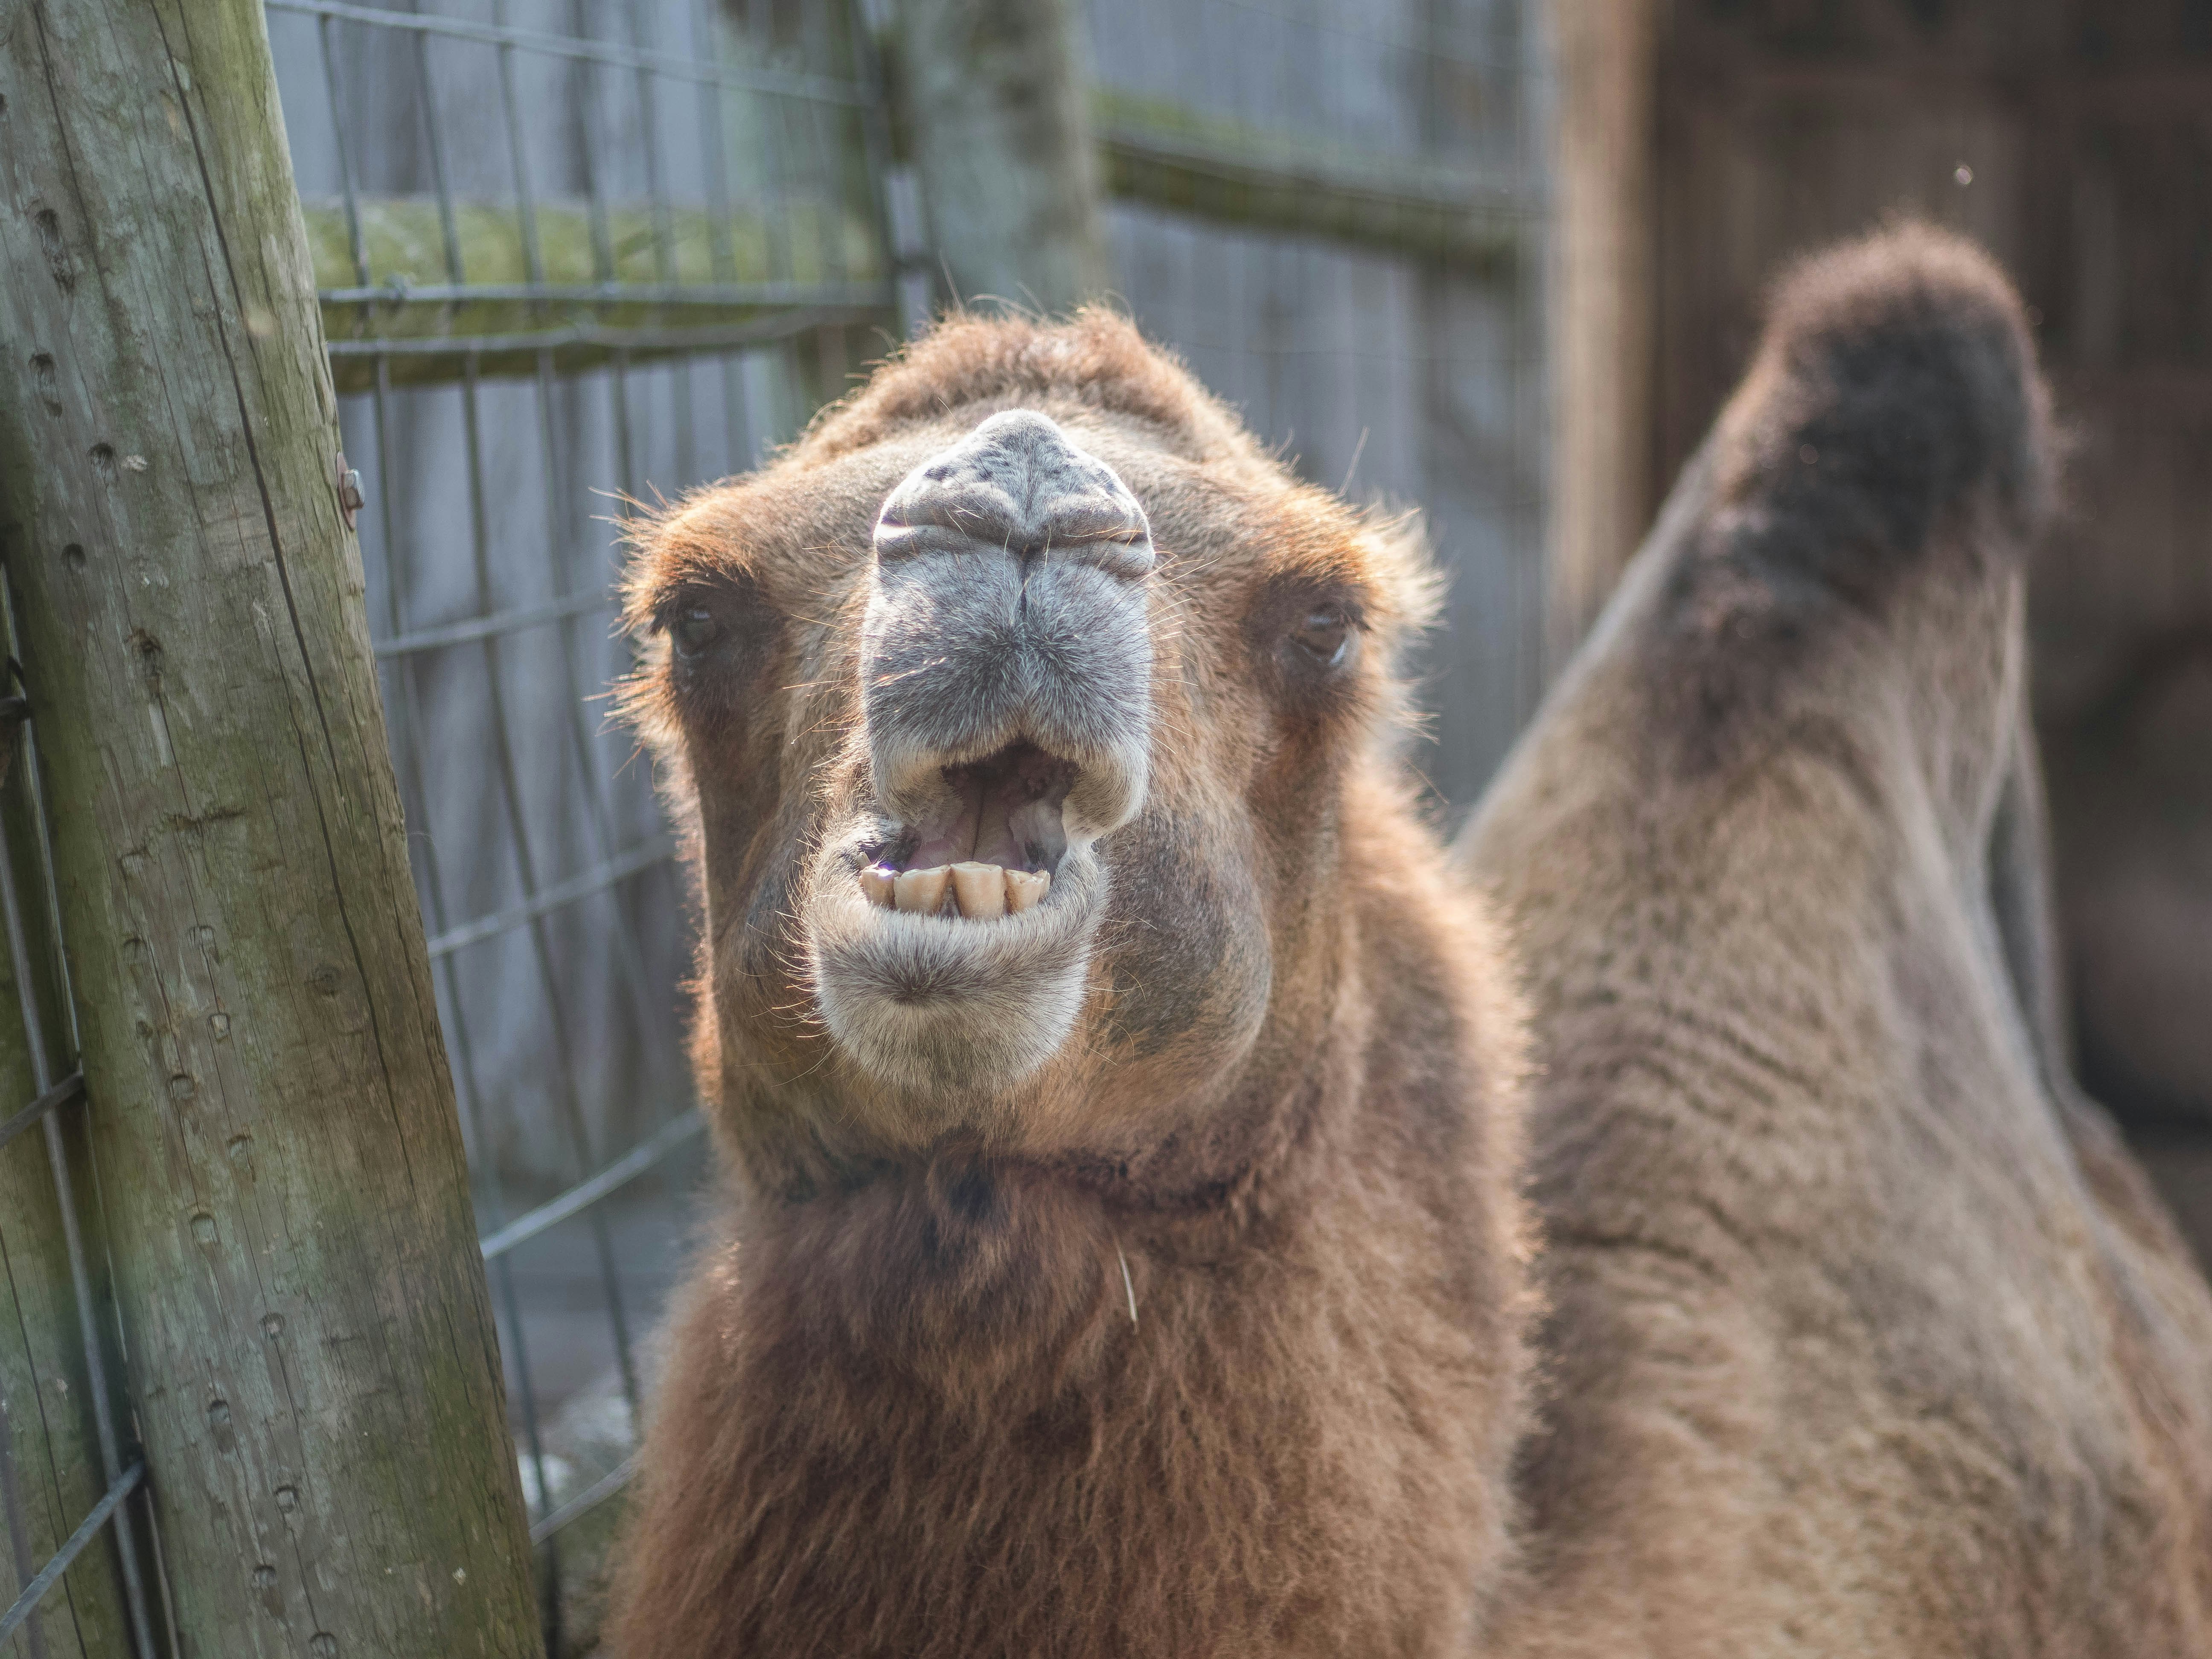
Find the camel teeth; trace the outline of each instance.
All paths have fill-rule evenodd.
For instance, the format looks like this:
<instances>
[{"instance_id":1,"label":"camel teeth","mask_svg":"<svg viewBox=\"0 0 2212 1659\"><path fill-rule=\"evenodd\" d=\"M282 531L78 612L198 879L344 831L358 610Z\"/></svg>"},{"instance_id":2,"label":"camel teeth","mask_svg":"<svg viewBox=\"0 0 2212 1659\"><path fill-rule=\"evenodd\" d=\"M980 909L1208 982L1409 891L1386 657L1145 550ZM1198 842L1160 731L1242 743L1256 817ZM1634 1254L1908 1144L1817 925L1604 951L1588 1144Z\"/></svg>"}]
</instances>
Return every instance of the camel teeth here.
<instances>
[{"instance_id":1,"label":"camel teeth","mask_svg":"<svg viewBox=\"0 0 2212 1659\"><path fill-rule=\"evenodd\" d=\"M951 883L957 908L962 916L971 919L994 919L1005 914L1007 897L1006 872L995 865L967 861L951 866Z\"/></svg>"},{"instance_id":2,"label":"camel teeth","mask_svg":"<svg viewBox=\"0 0 2212 1659\"><path fill-rule=\"evenodd\" d=\"M1018 914L1031 908L1042 900L1048 890L1051 878L1049 872L1030 872L1008 869L1005 873L1005 908L1009 914Z\"/></svg>"},{"instance_id":3,"label":"camel teeth","mask_svg":"<svg viewBox=\"0 0 2212 1659\"><path fill-rule=\"evenodd\" d=\"M934 915L948 913L970 920L991 920L1025 912L1039 904L1050 889L1049 872L1029 872L970 860L957 864L895 872L874 866L861 869L857 878L863 896L872 905L908 914Z\"/></svg>"},{"instance_id":4,"label":"camel teeth","mask_svg":"<svg viewBox=\"0 0 2212 1659\"><path fill-rule=\"evenodd\" d=\"M933 915L940 908L952 872L950 866L941 866L928 869L905 871L896 877L894 891L896 908L902 913Z\"/></svg>"}]
</instances>

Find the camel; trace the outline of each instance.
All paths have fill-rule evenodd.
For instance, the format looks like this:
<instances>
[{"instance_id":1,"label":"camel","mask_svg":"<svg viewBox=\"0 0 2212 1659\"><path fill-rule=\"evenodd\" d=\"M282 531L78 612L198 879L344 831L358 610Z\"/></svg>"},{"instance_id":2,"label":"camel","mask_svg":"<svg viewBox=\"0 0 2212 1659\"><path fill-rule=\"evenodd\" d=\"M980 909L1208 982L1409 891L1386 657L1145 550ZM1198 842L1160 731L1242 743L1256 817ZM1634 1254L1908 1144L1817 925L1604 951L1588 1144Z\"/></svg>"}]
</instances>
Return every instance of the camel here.
<instances>
[{"instance_id":1,"label":"camel","mask_svg":"<svg viewBox=\"0 0 2212 1659\"><path fill-rule=\"evenodd\" d=\"M614 1650L634 1656L1446 1655L1469 1651L1504 1570L1528 1300L1517 1152L1522 1025L1498 943L1420 812L1399 747L1407 699L1398 661L1434 597L1419 536L1303 484L1124 319L1094 309L1064 325L967 318L940 324L759 474L688 497L645 528L626 592L644 663L627 696L688 843L703 907L695 1065L729 1188L726 1212L678 1302L617 1586Z\"/></svg>"},{"instance_id":2,"label":"camel","mask_svg":"<svg viewBox=\"0 0 2212 1659\"><path fill-rule=\"evenodd\" d=\"M1537 1073L1527 1122L1531 1193L1541 1231L1539 1407L1516 1471L1522 1558L1495 1650L1522 1656L2192 1656L2212 1652L2212 1297L2107 1119L2071 1083L2050 913L2022 620L2025 557L2056 483L2051 422L2020 302L1994 264L1964 240L1906 226L1814 258L1781 283L1754 360L1587 644L1497 780L1455 854L1497 903L1524 967Z\"/></svg>"},{"instance_id":3,"label":"camel","mask_svg":"<svg viewBox=\"0 0 2212 1659\"><path fill-rule=\"evenodd\" d=\"M695 1064L726 1175L728 1206L675 1314L614 1601L617 1653L892 1655L2187 1655L2212 1650L2212 1299L2106 1121L2069 1081L2021 623L2024 556L2054 489L2050 417L2016 297L1967 245L1909 229L1814 261L1784 284L1753 365L1604 617L1449 860L1417 809L1399 750L1407 696L1396 665L1434 587L1417 537L1302 485L1123 319L951 321L908 350L760 475L684 500L643 530L628 607L646 655L626 702L658 757L703 902Z\"/></svg>"}]
</instances>

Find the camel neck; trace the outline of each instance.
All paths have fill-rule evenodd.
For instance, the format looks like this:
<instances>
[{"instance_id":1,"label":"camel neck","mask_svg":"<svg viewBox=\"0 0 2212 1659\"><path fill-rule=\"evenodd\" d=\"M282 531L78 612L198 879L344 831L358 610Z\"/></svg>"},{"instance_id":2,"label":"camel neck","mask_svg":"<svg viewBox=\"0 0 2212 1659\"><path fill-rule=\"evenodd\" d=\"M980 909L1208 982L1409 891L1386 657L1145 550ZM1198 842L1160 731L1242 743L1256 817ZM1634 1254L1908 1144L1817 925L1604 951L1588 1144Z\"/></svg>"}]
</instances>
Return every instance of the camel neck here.
<instances>
[{"instance_id":1,"label":"camel neck","mask_svg":"<svg viewBox=\"0 0 2212 1659\"><path fill-rule=\"evenodd\" d=\"M819 1240L794 1227L756 1234L733 1251L743 1314L718 1334L719 1364L684 1364L665 1386L715 1394L721 1433L696 1471L721 1492L700 1510L724 1607L744 1607L748 1650L965 1655L1424 1650L1443 1607L1480 1577L1482 1541L1498 1529L1479 1464L1490 1370L1469 1345L1437 1352L1432 1326L1386 1328L1364 1299L1406 1239L1323 1206L1286 1231L1245 1231L1209 1259L1116 1233L1111 1214L1088 1193L1044 1180L984 1182L971 1176L873 1188ZM1399 1400L1401 1444L1374 1445L1374 1421L1348 1403ZM1409 1540L1409 1513L1440 1521L1431 1537ZM705 1301L692 1312L721 1324L728 1307Z\"/></svg>"},{"instance_id":2,"label":"camel neck","mask_svg":"<svg viewBox=\"0 0 2212 1659\"><path fill-rule=\"evenodd\" d=\"M1165 1150L1103 1186L1092 1172L992 1159L960 1147L797 1202L755 1198L688 1287L659 1398L664 1420L696 1426L647 1476L655 1530L684 1538L680 1572L647 1572L628 1586L661 1650L974 1656L1465 1651L1504 1559L1508 1455L1519 1424L1520 1283L1505 1097L1478 1060L1479 1033L1439 989L1477 971L1457 929L1413 900L1405 902L1304 1006L1333 1008L1267 1069L1209 1117L1205 1147ZM1199 1191L1170 1170L1226 1172L1211 1205L1156 1211L1120 1200L1139 1189ZM1474 981L1480 1018L1504 1019Z\"/></svg>"}]
</instances>

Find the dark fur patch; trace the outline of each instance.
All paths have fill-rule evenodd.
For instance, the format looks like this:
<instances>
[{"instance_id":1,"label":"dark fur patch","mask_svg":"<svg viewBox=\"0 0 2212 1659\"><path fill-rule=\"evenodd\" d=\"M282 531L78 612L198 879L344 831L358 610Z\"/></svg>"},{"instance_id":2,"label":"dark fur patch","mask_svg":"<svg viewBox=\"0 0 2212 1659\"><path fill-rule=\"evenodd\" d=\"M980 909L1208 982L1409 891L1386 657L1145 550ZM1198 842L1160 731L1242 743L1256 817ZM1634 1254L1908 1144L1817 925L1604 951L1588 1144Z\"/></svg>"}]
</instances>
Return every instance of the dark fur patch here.
<instances>
[{"instance_id":1,"label":"dark fur patch","mask_svg":"<svg viewBox=\"0 0 2212 1659\"><path fill-rule=\"evenodd\" d=\"M1736 709L1760 701L1775 676L1794 672L1843 617L1881 620L1902 574L1932 559L1954 560L1970 580L1995 562L2017 564L2048 512L2058 470L2048 399L2020 300L1995 262L1965 238L1912 224L1833 248L1800 262L1777 283L1765 332L1745 380L1681 480L1659 533L1676 536L1654 622L1654 687L1677 708L1672 726L1695 750L1718 740Z\"/></svg>"},{"instance_id":2,"label":"dark fur patch","mask_svg":"<svg viewBox=\"0 0 2212 1659\"><path fill-rule=\"evenodd\" d=\"M1808 258L1777 283L1765 331L1745 382L1716 427L1714 495L1703 541L1705 557L1769 571L1778 586L1804 577L1856 604L1873 605L1895 566L1927 550L1947 515L1984 507L2015 549L2038 527L2051 494L2055 469L2049 406L2020 298L1993 260L1965 239L1918 225L1887 231Z\"/></svg>"}]
</instances>

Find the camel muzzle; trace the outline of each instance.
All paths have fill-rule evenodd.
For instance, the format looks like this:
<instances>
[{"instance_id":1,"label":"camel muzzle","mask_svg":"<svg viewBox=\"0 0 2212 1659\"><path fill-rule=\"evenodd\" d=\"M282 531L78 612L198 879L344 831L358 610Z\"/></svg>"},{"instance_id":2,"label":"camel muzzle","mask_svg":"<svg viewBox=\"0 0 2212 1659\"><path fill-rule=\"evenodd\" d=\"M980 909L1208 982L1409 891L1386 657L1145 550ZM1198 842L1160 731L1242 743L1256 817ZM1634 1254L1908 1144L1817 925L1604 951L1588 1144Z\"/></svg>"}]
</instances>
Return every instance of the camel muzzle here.
<instances>
[{"instance_id":1,"label":"camel muzzle","mask_svg":"<svg viewBox=\"0 0 2212 1659\"><path fill-rule=\"evenodd\" d=\"M869 1074L911 1093L917 1134L936 1121L920 1103L969 1101L1030 1075L1065 1042L1081 1006L1091 944L1107 907L1110 877L1093 843L1135 817L1146 799L1152 725L1151 606L1154 556L1144 509L1113 471L1043 416L1019 410L997 415L908 475L884 502L877 525L859 665L871 793L817 855L805 912L810 962L820 1007L840 1047Z\"/></svg>"},{"instance_id":2,"label":"camel muzzle","mask_svg":"<svg viewBox=\"0 0 2212 1659\"><path fill-rule=\"evenodd\" d=\"M860 665L872 774L879 810L912 842L881 863L895 882L908 869L976 861L1024 873L1049 872L1067 842L1092 840L1133 817L1145 795L1152 717L1149 578L1156 562L1144 508L1108 465L1076 447L1055 422L1030 410L1000 413L910 473L887 498L877 524Z\"/></svg>"}]
</instances>

